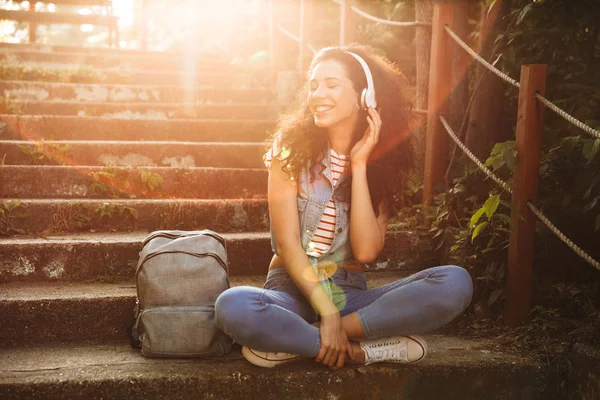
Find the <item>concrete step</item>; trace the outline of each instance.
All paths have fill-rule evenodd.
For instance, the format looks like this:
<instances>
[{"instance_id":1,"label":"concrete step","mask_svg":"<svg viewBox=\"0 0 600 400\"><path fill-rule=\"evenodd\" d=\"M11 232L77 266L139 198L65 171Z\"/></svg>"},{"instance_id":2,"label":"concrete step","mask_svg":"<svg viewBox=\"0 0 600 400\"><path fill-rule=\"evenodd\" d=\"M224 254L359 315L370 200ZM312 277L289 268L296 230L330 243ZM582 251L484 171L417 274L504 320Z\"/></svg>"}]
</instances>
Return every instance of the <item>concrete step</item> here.
<instances>
[{"instance_id":1,"label":"concrete step","mask_svg":"<svg viewBox=\"0 0 600 400\"><path fill-rule=\"evenodd\" d=\"M127 53L119 52L113 53L109 52L83 51L78 50L73 52L63 51L59 52L51 51L39 51L27 49L13 49L1 48L0 53L0 60L11 64L24 63L36 63L74 65L89 68L106 69L110 68L156 70L190 70L209 72L229 72L255 70L264 67L263 62L254 64L246 62L236 62L232 56L223 53L205 54L200 53L187 55L180 53L175 55L167 53L157 52Z\"/></svg>"},{"instance_id":2,"label":"concrete step","mask_svg":"<svg viewBox=\"0 0 600 400\"><path fill-rule=\"evenodd\" d=\"M152 57L158 58L163 57L177 57L181 58L185 55L181 52L169 51L162 51L135 49L128 49L109 47L91 46L63 45L59 45L43 43L16 43L2 42L0 45L0 51L6 52L17 51L24 51L46 53L78 53L89 54L112 55L117 55L123 57L131 56ZM202 57L209 58L213 57L227 59L223 53L214 51L216 52L207 52L201 53Z\"/></svg>"},{"instance_id":3,"label":"concrete step","mask_svg":"<svg viewBox=\"0 0 600 400\"><path fill-rule=\"evenodd\" d=\"M130 141L142 140L151 141L183 141L206 142L244 142L255 141L264 142L268 134L275 128L275 122L266 120L204 120L182 119L163 120L149 119L134 119L99 117L51 116L32 116L0 115L0 139L9 140L107 140Z\"/></svg>"},{"instance_id":4,"label":"concrete step","mask_svg":"<svg viewBox=\"0 0 600 400\"><path fill-rule=\"evenodd\" d=\"M311 360L304 360L273 369L255 367L242 359L238 349L222 359L204 360L145 359L125 342L65 343L0 349L0 397L7 400L44 399L51 400L80 398L91 399L137 399L141 397L161 399L308 399L353 399L484 400L545 400L554 398L548 391L550 375L549 367L531 356L511 349L499 349L492 339L464 339L452 336L427 335L429 350L428 357L420 363L411 365L377 364L366 366L347 366L335 372Z\"/></svg>"},{"instance_id":5,"label":"concrete step","mask_svg":"<svg viewBox=\"0 0 600 400\"><path fill-rule=\"evenodd\" d=\"M86 101L63 101L57 100L25 101L11 100L11 104L19 115L60 115L83 116L98 116L122 118L161 119L223 119L246 120L275 120L280 107L272 105L242 104L210 104L146 102L125 103Z\"/></svg>"},{"instance_id":6,"label":"concrete step","mask_svg":"<svg viewBox=\"0 0 600 400\"><path fill-rule=\"evenodd\" d=\"M274 99L274 93L268 89L257 89L219 88L196 86L192 87L165 85L137 85L95 84L29 81L6 81L0 81L0 92L4 96L16 100L60 100L106 102L196 102L202 103L213 102L225 102L252 103L257 105L266 104Z\"/></svg>"},{"instance_id":7,"label":"concrete step","mask_svg":"<svg viewBox=\"0 0 600 400\"><path fill-rule=\"evenodd\" d=\"M11 166L0 168L0 198L182 198L186 199L253 198L265 198L267 191L267 172L265 168L250 169L226 168L207 168L135 167L41 166Z\"/></svg>"},{"instance_id":8,"label":"concrete step","mask_svg":"<svg viewBox=\"0 0 600 400\"><path fill-rule=\"evenodd\" d=\"M124 166L160 166L183 167L205 167L260 168L264 167L262 157L266 148L265 143L249 142L191 142L135 141L10 141L0 140L0 158L4 158L4 165L74 165L97 166L105 165Z\"/></svg>"},{"instance_id":9,"label":"concrete step","mask_svg":"<svg viewBox=\"0 0 600 400\"><path fill-rule=\"evenodd\" d=\"M216 200L182 200L178 199L160 200L77 200L51 199L33 200L20 200L20 204L12 215L10 226L13 230L27 232L31 234L87 231L102 232L124 232L137 230L150 231L167 229L192 230L205 226L219 232L269 231L269 225L267 200L220 199ZM0 205L2 209L2 202L8 203L15 200L1 200Z\"/></svg>"},{"instance_id":10,"label":"concrete step","mask_svg":"<svg viewBox=\"0 0 600 400\"><path fill-rule=\"evenodd\" d=\"M135 280L111 284L101 283L16 283L0 285L0 320L11 322L0 326L0 341L5 345L12 345L24 343L38 343L53 339L64 340L125 340L128 336L128 328L133 325L136 294ZM368 273L369 287L377 287L400 279L406 275L398 272ZM262 274L250 276L231 276L231 286L246 286L263 287L266 275L266 267Z\"/></svg>"},{"instance_id":11,"label":"concrete step","mask_svg":"<svg viewBox=\"0 0 600 400\"><path fill-rule=\"evenodd\" d=\"M47 81L75 83L120 84L154 85L163 84L187 86L191 84L210 87L232 87L261 88L268 84L267 72L256 71L240 72L232 71L222 73L216 72L191 72L179 70L148 70L116 68L104 69L93 68L77 65L61 65L38 63L13 63L1 62L0 67L0 78L6 80Z\"/></svg>"},{"instance_id":12,"label":"concrete step","mask_svg":"<svg viewBox=\"0 0 600 400\"><path fill-rule=\"evenodd\" d=\"M148 232L137 231L129 233L76 233L38 237L32 236L23 236L0 238L0 282L79 281L102 281L111 282L132 278L143 241L148 236ZM384 249L377 261L364 266L369 271L414 271L433 266L437 264L428 242L422 242L414 231L390 231L387 236ZM272 255L269 232L255 232L253 233L223 233L227 243L231 276L242 275L263 274L270 262ZM206 226L195 226L195 229L213 228Z\"/></svg>"}]
</instances>

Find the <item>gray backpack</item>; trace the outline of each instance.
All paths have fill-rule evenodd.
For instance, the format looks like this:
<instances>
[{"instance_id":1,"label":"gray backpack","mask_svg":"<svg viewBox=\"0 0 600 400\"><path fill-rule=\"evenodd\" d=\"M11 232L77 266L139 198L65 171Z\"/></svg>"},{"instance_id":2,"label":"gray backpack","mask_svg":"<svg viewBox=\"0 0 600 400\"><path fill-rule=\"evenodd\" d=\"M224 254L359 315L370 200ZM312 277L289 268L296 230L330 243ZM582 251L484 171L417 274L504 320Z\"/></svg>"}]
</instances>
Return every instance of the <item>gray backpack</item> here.
<instances>
[{"instance_id":1,"label":"gray backpack","mask_svg":"<svg viewBox=\"0 0 600 400\"><path fill-rule=\"evenodd\" d=\"M222 356L230 351L233 341L216 327L214 319L214 303L219 294L230 287L228 276L228 262L225 240L215 232L208 230L201 231L156 231L149 235L144 242L136 270L137 301L135 315L135 323L132 329L133 339L139 341L142 355L149 357L185 357Z\"/></svg>"}]
</instances>

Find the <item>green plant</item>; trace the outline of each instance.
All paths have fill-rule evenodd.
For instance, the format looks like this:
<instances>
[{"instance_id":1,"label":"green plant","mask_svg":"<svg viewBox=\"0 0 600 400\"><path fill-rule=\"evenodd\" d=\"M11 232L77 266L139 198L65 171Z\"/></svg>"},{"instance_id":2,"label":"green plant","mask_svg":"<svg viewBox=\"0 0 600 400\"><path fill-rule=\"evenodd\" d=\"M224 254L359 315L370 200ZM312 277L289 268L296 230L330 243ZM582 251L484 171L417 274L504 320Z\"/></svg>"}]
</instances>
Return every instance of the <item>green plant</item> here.
<instances>
[{"instance_id":1,"label":"green plant","mask_svg":"<svg viewBox=\"0 0 600 400\"><path fill-rule=\"evenodd\" d=\"M31 164L38 165L46 164L56 162L60 164L63 164L67 157L67 153L71 147L68 144L62 145L55 143L46 143L43 139L34 143L33 146L23 145L18 146L21 151L28 157Z\"/></svg>"},{"instance_id":2,"label":"green plant","mask_svg":"<svg viewBox=\"0 0 600 400\"><path fill-rule=\"evenodd\" d=\"M0 114L20 114L20 107L12 101L12 100L9 95L5 95L7 96L0 96Z\"/></svg>"},{"instance_id":3,"label":"green plant","mask_svg":"<svg viewBox=\"0 0 600 400\"><path fill-rule=\"evenodd\" d=\"M131 186L129 180L129 170L116 170L111 165L102 170L89 172L88 175L92 178L93 182L88 187L88 189L92 195L107 196L114 198L125 198L130 197L128 192Z\"/></svg>"},{"instance_id":4,"label":"green plant","mask_svg":"<svg viewBox=\"0 0 600 400\"><path fill-rule=\"evenodd\" d=\"M88 66L81 66L75 69L71 68L48 68L32 65L17 64L4 61L0 63L0 79L5 80L51 81L54 82L79 83L101 83L106 81L106 77L103 72Z\"/></svg>"},{"instance_id":5,"label":"green plant","mask_svg":"<svg viewBox=\"0 0 600 400\"><path fill-rule=\"evenodd\" d=\"M147 191L151 192L155 191L163 186L164 181L161 175L150 171L140 171L140 176L141 180Z\"/></svg>"},{"instance_id":6,"label":"green plant","mask_svg":"<svg viewBox=\"0 0 600 400\"><path fill-rule=\"evenodd\" d=\"M68 231L74 228L81 229L90 229L92 226L92 219L87 210L81 203L74 204L70 203L65 206L61 205L57 206L53 215L51 225L43 233L48 233L55 232L64 230Z\"/></svg>"},{"instance_id":7,"label":"green plant","mask_svg":"<svg viewBox=\"0 0 600 400\"><path fill-rule=\"evenodd\" d=\"M22 200L6 200L1 203L0 209L0 233L4 234L15 233L25 233L24 229L17 228L13 226L13 220L16 218L26 218L28 214L21 210L22 206Z\"/></svg>"},{"instance_id":8,"label":"green plant","mask_svg":"<svg viewBox=\"0 0 600 400\"><path fill-rule=\"evenodd\" d=\"M134 225L138 217L138 212L133 208L118 204L105 202L94 210L94 225L98 225L100 227L105 227L113 229L130 225Z\"/></svg>"}]
</instances>

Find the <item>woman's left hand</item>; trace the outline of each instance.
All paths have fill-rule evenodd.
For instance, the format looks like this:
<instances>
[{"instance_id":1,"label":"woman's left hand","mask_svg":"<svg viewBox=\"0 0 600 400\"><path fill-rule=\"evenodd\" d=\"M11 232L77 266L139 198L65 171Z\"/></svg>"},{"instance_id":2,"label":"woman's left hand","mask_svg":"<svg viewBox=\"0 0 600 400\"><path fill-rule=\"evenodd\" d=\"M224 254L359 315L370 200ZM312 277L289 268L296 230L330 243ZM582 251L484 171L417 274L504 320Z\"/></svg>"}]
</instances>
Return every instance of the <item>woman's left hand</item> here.
<instances>
[{"instance_id":1,"label":"woman's left hand","mask_svg":"<svg viewBox=\"0 0 600 400\"><path fill-rule=\"evenodd\" d=\"M379 139L379 134L381 129L382 121L378 111L372 108L367 109L368 114L367 119L369 126L366 130L364 135L353 147L350 153L352 166L366 165L370 154L377 143Z\"/></svg>"}]
</instances>

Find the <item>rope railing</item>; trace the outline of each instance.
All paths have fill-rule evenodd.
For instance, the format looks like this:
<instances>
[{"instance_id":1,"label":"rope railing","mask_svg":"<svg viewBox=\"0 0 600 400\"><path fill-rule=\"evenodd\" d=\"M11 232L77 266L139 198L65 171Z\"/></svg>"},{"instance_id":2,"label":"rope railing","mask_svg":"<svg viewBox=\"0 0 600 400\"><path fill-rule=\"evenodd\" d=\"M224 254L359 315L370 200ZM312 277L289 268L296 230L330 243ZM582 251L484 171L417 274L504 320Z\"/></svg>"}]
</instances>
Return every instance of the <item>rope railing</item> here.
<instances>
[{"instance_id":1,"label":"rope railing","mask_svg":"<svg viewBox=\"0 0 600 400\"><path fill-rule=\"evenodd\" d=\"M519 89L520 85L519 82L512 78L489 63L474 50L470 47L462 40L460 38L447 24L444 28L447 33L454 39L457 44L461 47L476 60L488 69L499 77L513 86Z\"/></svg>"},{"instance_id":2,"label":"rope railing","mask_svg":"<svg viewBox=\"0 0 600 400\"><path fill-rule=\"evenodd\" d=\"M388 20L376 17L366 12L355 6L350 6L351 10L358 15L368 20L392 26L401 27L411 27L426 26L430 26L433 24L426 22L405 22ZM341 0L332 0L335 4L341 5Z\"/></svg>"},{"instance_id":3,"label":"rope railing","mask_svg":"<svg viewBox=\"0 0 600 400\"><path fill-rule=\"evenodd\" d=\"M291 39L299 43L301 42L300 37L294 35L279 24L276 24L276 28L286 36ZM309 50L314 54L316 53L316 49L310 44L307 43L306 45Z\"/></svg>"},{"instance_id":4,"label":"rope railing","mask_svg":"<svg viewBox=\"0 0 600 400\"><path fill-rule=\"evenodd\" d=\"M492 65L484 59L464 42L460 38L450 27L446 26L443 28L455 41L460 46L476 60L498 76L518 89L521 84ZM547 99L539 93L536 93L535 96L537 100L567 121L589 134L599 139L600 139L600 130L594 129L588 125L577 119Z\"/></svg>"},{"instance_id":5,"label":"rope railing","mask_svg":"<svg viewBox=\"0 0 600 400\"><path fill-rule=\"evenodd\" d=\"M505 182L498 177L479 160L458 137L454 132L444 117L440 114L439 118L446 131L449 135L455 142L459 148L461 148L470 159L489 177L510 194L512 195L513 192L511 187Z\"/></svg>"},{"instance_id":6,"label":"rope railing","mask_svg":"<svg viewBox=\"0 0 600 400\"><path fill-rule=\"evenodd\" d=\"M594 259L578 246L555 226L544 214L529 201L527 201L527 206L541 222L545 224L549 229L555 235L577 254L591 265L600 271L600 263ZM493 180L505 190L512 195L513 192L509 185L498 177L481 162L456 135L443 115L440 115L439 118L447 133L454 141L477 166L489 177Z\"/></svg>"},{"instance_id":7,"label":"rope railing","mask_svg":"<svg viewBox=\"0 0 600 400\"><path fill-rule=\"evenodd\" d=\"M538 100L551 110L553 111L567 121L576 126L587 133L600 139L600 130L594 129L574 117L554 104L539 93L536 93L535 96L537 100Z\"/></svg>"}]
</instances>

